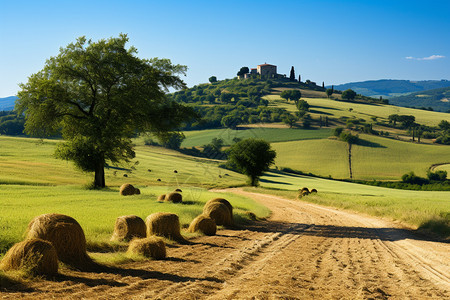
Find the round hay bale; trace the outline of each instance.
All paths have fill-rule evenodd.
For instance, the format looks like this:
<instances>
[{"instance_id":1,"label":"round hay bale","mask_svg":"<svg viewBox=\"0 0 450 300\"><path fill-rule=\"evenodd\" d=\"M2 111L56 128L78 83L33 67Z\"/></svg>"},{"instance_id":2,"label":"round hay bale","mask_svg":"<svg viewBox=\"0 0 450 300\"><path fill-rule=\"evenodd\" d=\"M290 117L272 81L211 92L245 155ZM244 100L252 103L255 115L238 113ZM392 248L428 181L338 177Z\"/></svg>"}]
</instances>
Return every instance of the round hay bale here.
<instances>
[{"instance_id":1,"label":"round hay bale","mask_svg":"<svg viewBox=\"0 0 450 300\"><path fill-rule=\"evenodd\" d=\"M135 237L140 238L146 238L146 226L144 221L139 217L135 215L128 215L126 216L122 216L117 218L115 224L113 236L111 238L112 241L130 240Z\"/></svg>"},{"instance_id":2,"label":"round hay bale","mask_svg":"<svg viewBox=\"0 0 450 300\"><path fill-rule=\"evenodd\" d=\"M128 175L127 174L123 174L123 177L128 177Z\"/></svg>"},{"instance_id":3,"label":"round hay bale","mask_svg":"<svg viewBox=\"0 0 450 300\"><path fill-rule=\"evenodd\" d=\"M195 232L199 231L204 234L207 235L211 236L216 234L217 226L216 227L216 222L211 218L204 215L199 215L192 221L188 229L188 232Z\"/></svg>"},{"instance_id":4,"label":"round hay bale","mask_svg":"<svg viewBox=\"0 0 450 300\"><path fill-rule=\"evenodd\" d=\"M0 269L5 270L24 270L34 275L53 275L58 273L58 258L56 250L50 242L39 239L32 239L28 239L16 244L9 249L0 263Z\"/></svg>"},{"instance_id":5,"label":"round hay bale","mask_svg":"<svg viewBox=\"0 0 450 300\"><path fill-rule=\"evenodd\" d=\"M159 194L157 201L165 201L166 195L167 194L161 194L160 196Z\"/></svg>"},{"instance_id":6,"label":"round hay bale","mask_svg":"<svg viewBox=\"0 0 450 300\"><path fill-rule=\"evenodd\" d=\"M151 236L143 239L133 239L130 243L127 252L128 255L137 254L142 255L149 258L158 259L166 259L166 247L164 242L162 239L155 236Z\"/></svg>"},{"instance_id":7,"label":"round hay bale","mask_svg":"<svg viewBox=\"0 0 450 300\"><path fill-rule=\"evenodd\" d=\"M301 196L305 196L310 194L309 190L302 190L301 192Z\"/></svg>"},{"instance_id":8,"label":"round hay bale","mask_svg":"<svg viewBox=\"0 0 450 300\"><path fill-rule=\"evenodd\" d=\"M76 220L69 216L58 214L44 214L36 217L29 223L27 237L28 239L37 238L51 242L55 248L59 260L78 269L85 269L93 266L93 262L87 254L86 251L86 242L85 235L82 228Z\"/></svg>"},{"instance_id":9,"label":"round hay bale","mask_svg":"<svg viewBox=\"0 0 450 300\"><path fill-rule=\"evenodd\" d=\"M317 191L314 187L310 192L311 193L317 193Z\"/></svg>"},{"instance_id":10,"label":"round hay bale","mask_svg":"<svg viewBox=\"0 0 450 300\"><path fill-rule=\"evenodd\" d=\"M182 190L178 188L177 189L176 188L174 192L182 192Z\"/></svg>"},{"instance_id":11,"label":"round hay bale","mask_svg":"<svg viewBox=\"0 0 450 300\"><path fill-rule=\"evenodd\" d=\"M180 224L178 216L176 214L161 212L155 213L148 216L145 221L147 230L147 236L156 235L161 236L181 242L185 241L180 232Z\"/></svg>"},{"instance_id":12,"label":"round hay bale","mask_svg":"<svg viewBox=\"0 0 450 300\"><path fill-rule=\"evenodd\" d=\"M166 194L165 201L167 201L175 203L181 203L182 201L182 195L176 192L174 192Z\"/></svg>"},{"instance_id":13,"label":"round hay bale","mask_svg":"<svg viewBox=\"0 0 450 300\"><path fill-rule=\"evenodd\" d=\"M120 188L120 195L126 196L129 195L134 195L135 191L135 189L133 185L126 183L127 184L123 184Z\"/></svg>"},{"instance_id":14,"label":"round hay bale","mask_svg":"<svg viewBox=\"0 0 450 300\"><path fill-rule=\"evenodd\" d=\"M141 194L141 192L139 188L135 188L135 190L134 194L139 195Z\"/></svg>"},{"instance_id":15,"label":"round hay bale","mask_svg":"<svg viewBox=\"0 0 450 300\"><path fill-rule=\"evenodd\" d=\"M157 181L160 182L162 180L158 178Z\"/></svg>"},{"instance_id":16,"label":"round hay bale","mask_svg":"<svg viewBox=\"0 0 450 300\"><path fill-rule=\"evenodd\" d=\"M302 194L305 190L306 191L309 193L309 189L307 187L303 187L300 191Z\"/></svg>"},{"instance_id":17,"label":"round hay bale","mask_svg":"<svg viewBox=\"0 0 450 300\"><path fill-rule=\"evenodd\" d=\"M206 202L205 206L209 205L211 203L217 202L226 205L230 212L231 219L233 219L233 208L230 202L227 200L223 198L214 198Z\"/></svg>"},{"instance_id":18,"label":"round hay bale","mask_svg":"<svg viewBox=\"0 0 450 300\"><path fill-rule=\"evenodd\" d=\"M225 204L218 202L212 202L209 204L204 206L203 210L203 214L211 218L215 221L217 225L232 226L233 224L232 217L231 219L231 214L228 208Z\"/></svg>"}]
</instances>

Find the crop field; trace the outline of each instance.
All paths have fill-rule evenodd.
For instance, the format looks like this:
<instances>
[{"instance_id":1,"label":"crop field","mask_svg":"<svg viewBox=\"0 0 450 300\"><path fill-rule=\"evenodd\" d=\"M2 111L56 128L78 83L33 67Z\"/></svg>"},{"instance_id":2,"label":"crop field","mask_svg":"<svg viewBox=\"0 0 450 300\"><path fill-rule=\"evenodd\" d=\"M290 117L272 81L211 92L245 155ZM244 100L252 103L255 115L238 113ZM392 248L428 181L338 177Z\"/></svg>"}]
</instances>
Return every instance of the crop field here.
<instances>
[{"instance_id":1,"label":"crop field","mask_svg":"<svg viewBox=\"0 0 450 300\"><path fill-rule=\"evenodd\" d=\"M274 142L293 141L300 140L321 139L329 137L331 134L331 129L316 129L306 130L282 128L249 128L247 129L241 129L237 130L227 129L217 129L193 131L184 131L186 138L182 143L182 147L187 147L202 146L210 143L213 138L220 138L224 140L224 145L232 145L234 137L242 139L251 138L263 139L269 142Z\"/></svg>"},{"instance_id":2,"label":"crop field","mask_svg":"<svg viewBox=\"0 0 450 300\"><path fill-rule=\"evenodd\" d=\"M361 145L352 145L352 167L354 179L373 180L399 180L403 174L412 171L418 175L424 177L427 171L433 164L446 162L450 156L448 146L417 144L410 143L368 135L361 134L360 138L364 141ZM275 143L271 146L277 151L276 166L281 167L287 167L305 172L323 176L331 176L335 178L349 178L348 161L348 147L346 143L332 139L324 139L320 140L299 141Z\"/></svg>"}]
</instances>

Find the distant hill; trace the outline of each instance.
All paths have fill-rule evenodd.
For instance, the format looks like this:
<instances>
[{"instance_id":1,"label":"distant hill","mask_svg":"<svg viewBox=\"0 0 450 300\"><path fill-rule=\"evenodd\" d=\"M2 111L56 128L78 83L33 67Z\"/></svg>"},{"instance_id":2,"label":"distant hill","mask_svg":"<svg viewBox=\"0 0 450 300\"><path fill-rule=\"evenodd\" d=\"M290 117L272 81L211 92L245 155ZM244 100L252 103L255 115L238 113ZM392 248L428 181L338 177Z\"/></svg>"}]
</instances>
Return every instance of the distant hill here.
<instances>
[{"instance_id":1,"label":"distant hill","mask_svg":"<svg viewBox=\"0 0 450 300\"><path fill-rule=\"evenodd\" d=\"M418 92L417 92L402 96L390 98L389 100L390 104L401 106L420 108L427 108L431 107L434 111L450 112L450 87L441 88Z\"/></svg>"},{"instance_id":2,"label":"distant hill","mask_svg":"<svg viewBox=\"0 0 450 300\"><path fill-rule=\"evenodd\" d=\"M348 83L334 86L335 89L343 91L349 89L351 89L360 94L365 96L376 97L382 96L384 98L389 98L406 94L428 90L450 87L450 80L433 80L421 81L399 80L374 80L372 81L368 81Z\"/></svg>"},{"instance_id":3,"label":"distant hill","mask_svg":"<svg viewBox=\"0 0 450 300\"><path fill-rule=\"evenodd\" d=\"M0 98L0 111L10 111L14 109L14 105L17 98L16 96L9 96L11 97Z\"/></svg>"}]
</instances>

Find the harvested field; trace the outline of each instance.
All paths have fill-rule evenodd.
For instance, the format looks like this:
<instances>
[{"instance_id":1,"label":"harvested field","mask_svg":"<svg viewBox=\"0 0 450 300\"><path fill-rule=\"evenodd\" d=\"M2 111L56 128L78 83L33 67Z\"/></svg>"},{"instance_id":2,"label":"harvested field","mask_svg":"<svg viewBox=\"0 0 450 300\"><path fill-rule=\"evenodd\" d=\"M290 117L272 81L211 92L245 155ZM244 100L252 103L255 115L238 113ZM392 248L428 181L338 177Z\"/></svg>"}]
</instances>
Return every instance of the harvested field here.
<instances>
[{"instance_id":1,"label":"harvested field","mask_svg":"<svg viewBox=\"0 0 450 300\"><path fill-rule=\"evenodd\" d=\"M272 210L272 217L267 221L262 221L241 230L219 230L217 236L203 236L191 239L192 245L171 245L167 250L167 261L143 261L124 264L116 268L105 269L102 273L78 272L63 268L57 281L38 280L28 283L28 290L7 291L2 293L2 297L12 299L21 297L31 299L66 298L85 298L108 299L114 298L159 299L274 299L284 298L297 299L448 299L450 295L450 244L426 239L387 221L299 201L287 200L281 197L245 192L240 189L227 190L248 196L264 204Z\"/></svg>"}]
</instances>

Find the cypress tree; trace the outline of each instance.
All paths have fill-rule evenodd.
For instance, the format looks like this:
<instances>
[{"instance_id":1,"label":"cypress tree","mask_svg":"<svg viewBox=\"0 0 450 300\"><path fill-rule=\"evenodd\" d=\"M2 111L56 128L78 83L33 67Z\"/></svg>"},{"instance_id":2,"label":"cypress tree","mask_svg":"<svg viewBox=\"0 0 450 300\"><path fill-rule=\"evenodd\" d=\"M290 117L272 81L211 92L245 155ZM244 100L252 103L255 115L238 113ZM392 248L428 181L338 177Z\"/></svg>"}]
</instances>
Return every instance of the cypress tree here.
<instances>
[{"instance_id":1,"label":"cypress tree","mask_svg":"<svg viewBox=\"0 0 450 300\"><path fill-rule=\"evenodd\" d=\"M291 68L290 75L290 79L291 81L295 81L295 73L293 65Z\"/></svg>"}]
</instances>

